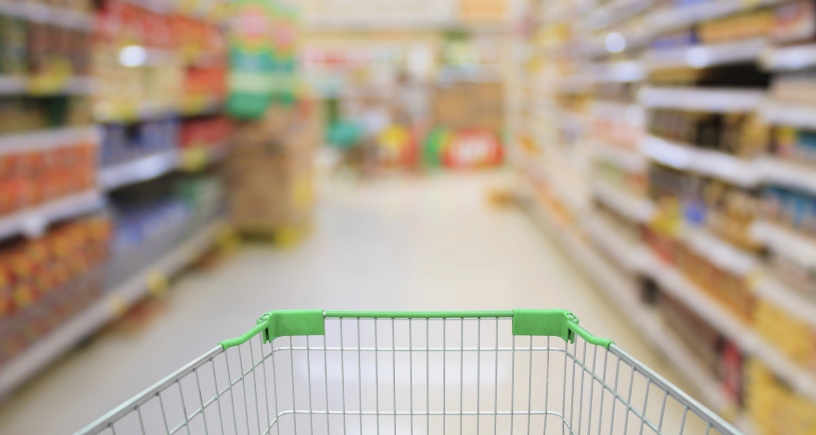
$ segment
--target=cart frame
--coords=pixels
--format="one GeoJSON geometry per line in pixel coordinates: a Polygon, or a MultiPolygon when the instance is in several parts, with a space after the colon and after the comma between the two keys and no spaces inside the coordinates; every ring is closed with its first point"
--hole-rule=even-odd
{"type": "Polygon", "coordinates": [[[403,312],[389,311],[332,311],[314,310],[272,311],[259,318],[255,327],[240,337],[227,340],[80,430],[77,435],[117,434],[127,418],[140,434],[151,433],[142,412],[148,404],[158,402],[163,423],[160,433],[257,433],[261,435],[281,432],[282,418],[291,417],[294,433],[308,421],[309,433],[315,432],[317,418],[325,418],[325,433],[348,433],[349,419],[360,419],[358,433],[366,433],[363,418],[377,418],[374,432],[397,433],[397,419],[410,419],[410,432],[432,433],[431,420],[441,418],[442,433],[448,433],[458,416],[458,433],[462,433],[465,418],[475,421],[476,432],[498,433],[498,421],[509,421],[511,435],[519,417],[526,417],[526,433],[531,433],[532,419],[543,420],[543,431],[548,431],[547,417],[559,419],[563,434],[615,433],[615,407],[625,414],[624,434],[631,419],[654,434],[673,433],[683,434],[689,412],[704,422],[706,435],[713,429],[724,435],[741,435],[739,430],[609,340],[596,337],[581,327],[577,318],[567,310],[524,310],[498,311],[403,312]],[[373,353],[377,409],[363,403],[363,354],[373,353]],[[499,410],[499,378],[500,355],[511,360],[510,410],[499,410]],[[476,356],[475,411],[465,411],[465,354],[476,356]],[[533,371],[544,364],[534,364],[533,355],[546,355],[543,409],[533,410],[533,371]],[[550,409],[558,394],[549,392],[558,386],[550,379],[551,352],[563,353],[563,382],[560,411],[550,409]],[[406,391],[397,389],[397,359],[402,353],[408,353],[410,402],[402,412],[398,403],[406,391]],[[438,387],[432,389],[430,361],[435,352],[442,354],[441,411],[432,410],[438,387]],[[684,409],[678,430],[665,431],[663,426],[667,399],[672,399],[684,409]],[[481,392],[488,369],[486,355],[495,356],[493,410],[484,410],[488,398],[481,392]],[[515,367],[526,358],[516,356],[518,352],[529,354],[526,410],[516,385],[523,376],[515,367]],[[425,363],[425,409],[414,405],[422,400],[415,392],[417,358],[425,363]],[[451,410],[447,387],[456,381],[445,376],[452,369],[459,374],[459,408],[451,410]],[[381,385],[388,386],[379,372],[393,376],[393,403],[381,407],[381,385]],[[659,417],[648,415],[649,391],[656,388],[662,393],[659,417]],[[637,374],[647,382],[642,406],[635,405],[632,394],[637,374]],[[332,380],[327,354],[338,353],[342,375],[332,380]],[[374,345],[365,347],[361,338],[361,324],[373,325],[374,345]],[[342,409],[330,406],[330,383],[333,390],[342,385],[342,409]],[[617,390],[622,364],[630,373],[627,394],[617,390]],[[326,324],[339,325],[339,346],[330,346],[326,324]],[[500,324],[512,329],[512,346],[500,345],[500,324]],[[178,423],[167,423],[176,389],[178,393],[178,423]],[[296,387],[295,368],[302,369],[305,362],[309,383],[296,387]],[[381,345],[383,334],[377,337],[377,325],[390,325],[390,345],[381,345]],[[228,381],[222,389],[216,374],[222,355],[228,381]],[[396,330],[405,331],[402,321],[407,322],[408,345],[397,346],[396,330]],[[477,331],[476,346],[465,346],[466,331],[477,331]],[[459,329],[463,338],[452,348],[447,337],[459,329]],[[440,331],[431,321],[441,321],[441,347],[430,344],[440,331]],[[358,403],[346,403],[357,379],[358,403]],[[211,377],[213,394],[204,393],[203,381],[211,377]],[[330,420],[342,419],[342,429],[331,430],[330,420]],[[344,366],[356,353],[357,371],[344,366]],[[291,390],[280,385],[284,376],[291,375],[291,390]],[[325,389],[325,397],[313,404],[313,394],[325,389]],[[384,429],[380,418],[393,420],[393,429],[384,429]],[[348,345],[354,334],[344,333],[343,326],[356,332],[356,344],[348,345]],[[495,344],[485,344],[485,335],[495,332],[495,344]],[[288,370],[275,370],[275,363],[284,364],[288,353],[288,370]],[[298,409],[304,395],[308,395],[308,409],[298,409]],[[424,327],[424,344],[414,345],[423,338],[413,332],[424,327]],[[314,336],[324,336],[318,347],[309,343],[314,336]],[[294,337],[305,337],[306,346],[296,346],[294,337]],[[560,339],[564,347],[550,346],[551,338],[560,339]],[[424,431],[415,426],[416,418],[424,419],[424,431]],[[485,418],[492,418],[492,429],[481,424],[485,418]],[[572,367],[571,391],[567,382],[568,368],[572,367]],[[291,408],[282,404],[285,399],[291,391],[291,408]],[[604,403],[611,403],[611,410],[604,416],[604,403]],[[589,363],[588,344],[592,346],[592,367],[589,363]],[[534,346],[534,340],[546,340],[546,345],[534,346]],[[606,379],[614,364],[614,380],[606,379]],[[459,357],[459,363],[448,364],[452,356],[459,357]],[[296,365],[292,354],[303,354],[296,365]],[[288,345],[275,346],[288,336],[288,345]],[[529,345],[516,345],[529,336],[529,345]],[[597,371],[599,358],[603,365],[602,373],[597,371]],[[266,422],[262,422],[262,407],[266,410],[266,422]],[[575,388],[580,370],[580,391],[575,388]],[[185,387],[198,393],[185,395],[185,387]],[[323,383],[317,378],[322,367],[323,383]],[[234,377],[236,360],[240,367],[234,377]],[[577,422],[574,404],[578,403],[577,422]]]}

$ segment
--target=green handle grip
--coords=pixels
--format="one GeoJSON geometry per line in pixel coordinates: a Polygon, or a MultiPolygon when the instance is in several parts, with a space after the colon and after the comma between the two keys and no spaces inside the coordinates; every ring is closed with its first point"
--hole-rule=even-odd
{"type": "Polygon", "coordinates": [[[512,335],[531,336],[548,336],[559,337],[568,342],[574,342],[576,334],[591,344],[607,348],[614,343],[610,340],[596,337],[578,325],[579,321],[571,312],[564,310],[544,310],[519,309],[510,311],[454,311],[420,312],[366,311],[334,311],[312,310],[274,311],[265,314],[257,322],[257,326],[241,336],[220,343],[225,350],[245,343],[260,333],[264,343],[272,342],[276,338],[286,336],[325,335],[325,318],[355,318],[376,319],[380,318],[397,319],[428,319],[501,318],[513,318],[512,335]]]}

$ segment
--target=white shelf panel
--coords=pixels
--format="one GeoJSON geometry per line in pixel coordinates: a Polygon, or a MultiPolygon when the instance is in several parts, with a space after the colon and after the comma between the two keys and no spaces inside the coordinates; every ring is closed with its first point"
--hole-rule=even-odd
{"type": "Polygon", "coordinates": [[[670,109],[718,113],[747,112],[755,110],[760,104],[765,96],[765,92],[757,90],[713,88],[677,87],[650,87],[642,88],[638,93],[638,101],[646,107],[656,109],[670,109]]]}
{"type": "Polygon", "coordinates": [[[763,156],[756,161],[756,171],[760,176],[764,182],[776,185],[791,187],[807,191],[816,195],[816,166],[810,166],[788,161],[778,158],[767,156],[763,156]]]}
{"type": "Polygon", "coordinates": [[[190,239],[179,246],[145,270],[138,273],[132,278],[117,288],[111,290],[99,300],[46,336],[40,339],[31,347],[6,364],[0,372],[0,398],[5,397],[17,386],[34,375],[71,348],[116,317],[125,309],[148,295],[150,277],[159,274],[169,276],[177,273],[196,259],[213,244],[224,225],[221,221],[212,224],[190,239]]]}
{"type": "Polygon", "coordinates": [[[16,95],[21,94],[44,95],[88,95],[92,93],[96,83],[95,79],[88,77],[76,77],[70,78],[60,85],[53,87],[42,87],[46,85],[39,85],[29,77],[23,76],[16,76],[0,75],[0,95],[16,95]]]}
{"type": "Polygon", "coordinates": [[[681,238],[689,248],[699,255],[707,259],[713,264],[737,276],[745,277],[759,270],[761,262],[756,256],[735,247],[706,230],[685,226],[681,232],[681,238]]]}
{"type": "Polygon", "coordinates": [[[652,49],[647,51],[641,59],[648,70],[683,67],[704,68],[719,65],[742,63],[747,63],[756,61],[767,45],[767,41],[763,38],[741,41],[707,45],[697,45],[689,47],[682,47],[662,49],[652,49]]]}
{"type": "Polygon", "coordinates": [[[798,318],[806,322],[816,331],[816,302],[801,295],[777,279],[766,276],[758,281],[755,286],[758,295],[773,302],[798,318]]]}
{"type": "Polygon", "coordinates": [[[180,155],[177,150],[172,149],[106,168],[101,169],[99,175],[99,183],[102,188],[106,190],[110,190],[128,185],[153,179],[173,171],[180,165],[180,155]]]}
{"type": "Polygon", "coordinates": [[[648,134],[640,143],[640,149],[645,155],[658,162],[676,169],[693,172],[701,175],[714,177],[733,184],[744,187],[754,187],[760,182],[760,175],[753,161],[744,160],[724,153],[703,149],[690,145],[672,142],[648,134]]]}
{"type": "Polygon", "coordinates": [[[816,241],[810,237],[778,224],[767,221],[760,221],[758,220],[750,226],[750,236],[762,243],[772,250],[796,258],[812,267],[816,267],[816,241]]]}
{"type": "Polygon", "coordinates": [[[650,221],[655,212],[654,205],[646,198],[637,196],[612,187],[600,182],[595,182],[592,189],[594,197],[621,215],[631,219],[632,221],[645,224],[650,221]]]}
{"type": "Polygon", "coordinates": [[[49,225],[58,221],[81,215],[102,208],[105,202],[100,191],[91,191],[72,195],[52,201],[42,205],[17,212],[11,215],[0,218],[0,241],[19,235],[24,235],[30,237],[38,237],[46,230],[49,225]]]}
{"type": "Polygon", "coordinates": [[[72,127],[52,129],[22,133],[16,133],[0,136],[0,155],[5,154],[37,150],[45,150],[70,145],[74,145],[82,143],[99,143],[100,139],[100,131],[98,127],[93,126],[87,127],[72,127]]]}
{"type": "Polygon", "coordinates": [[[618,233],[613,226],[608,223],[603,219],[588,212],[582,219],[584,229],[592,240],[598,245],[600,249],[606,252],[610,257],[615,259],[621,267],[631,272],[638,272],[643,270],[644,252],[644,248],[639,244],[628,240],[625,236],[618,233]]]}
{"type": "Polygon", "coordinates": [[[810,129],[816,129],[816,105],[812,105],[772,100],[766,100],[759,106],[758,110],[763,119],[768,123],[774,125],[780,125],[810,129]]]}
{"type": "Polygon", "coordinates": [[[807,44],[795,45],[787,47],[770,47],[764,51],[760,57],[760,61],[763,67],[769,70],[776,71],[791,71],[808,68],[816,66],[816,44],[807,44]]]}
{"type": "Polygon", "coordinates": [[[641,81],[647,76],[647,71],[644,64],[639,61],[618,61],[600,64],[596,64],[597,70],[597,76],[596,81],[604,83],[632,83],[641,81]]]}
{"type": "Polygon", "coordinates": [[[621,147],[607,144],[601,141],[593,140],[591,146],[595,158],[613,163],[617,166],[631,172],[645,172],[648,168],[648,161],[644,155],[638,150],[628,149],[621,147]]]}

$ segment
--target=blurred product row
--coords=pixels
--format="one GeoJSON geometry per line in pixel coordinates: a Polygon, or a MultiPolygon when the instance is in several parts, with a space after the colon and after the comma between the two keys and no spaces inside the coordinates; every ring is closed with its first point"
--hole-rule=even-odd
{"type": "Polygon", "coordinates": [[[535,190],[534,203],[558,230],[569,230],[568,242],[583,245],[576,249],[598,261],[583,261],[594,274],[614,275],[622,290],[612,295],[632,317],[647,317],[660,336],[650,331],[653,344],[676,359],[680,368],[713,408],[739,422],[742,428],[764,434],[816,434],[816,311],[816,168],[813,151],[816,73],[816,3],[809,0],[745,2],[722,0],[674,1],[612,1],[528,2],[529,19],[520,25],[517,76],[512,108],[516,126],[514,138],[522,150],[517,162],[535,190]]]}
{"type": "MultiPolygon", "coordinates": [[[[287,127],[307,124],[316,135],[287,140],[283,127],[253,141],[246,136],[265,121],[236,120],[224,110],[228,95],[227,1],[192,2],[107,0],[103,1],[0,1],[0,399],[144,297],[163,288],[170,277],[196,260],[224,235],[227,220],[257,218],[266,224],[266,231],[276,231],[291,214],[284,194],[296,190],[288,180],[311,175],[302,162],[297,167],[294,156],[309,156],[320,139],[311,124],[318,114],[306,99],[293,102],[276,113],[278,119],[288,113],[287,127]],[[244,179],[270,174],[276,178],[251,187],[244,179]],[[262,210],[239,208],[258,190],[268,195],[249,199],[262,210]],[[247,168],[250,157],[264,167],[247,168]]],[[[300,188],[302,209],[311,201],[309,180],[300,188]]]]}

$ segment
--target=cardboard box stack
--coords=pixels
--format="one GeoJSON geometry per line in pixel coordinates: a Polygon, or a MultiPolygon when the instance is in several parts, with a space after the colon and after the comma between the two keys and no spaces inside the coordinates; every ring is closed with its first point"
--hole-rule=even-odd
{"type": "Polygon", "coordinates": [[[239,124],[233,139],[233,150],[227,163],[229,194],[229,214],[232,224],[237,231],[244,233],[276,233],[307,227],[312,216],[314,192],[313,185],[313,155],[322,138],[318,112],[315,104],[300,104],[292,107],[274,106],[259,120],[239,124]]]}
{"type": "Polygon", "coordinates": [[[490,130],[498,132],[504,128],[504,89],[502,84],[496,83],[480,83],[460,82],[454,84],[438,87],[434,93],[432,105],[434,124],[439,127],[454,129],[466,129],[477,128],[490,130]]]}

